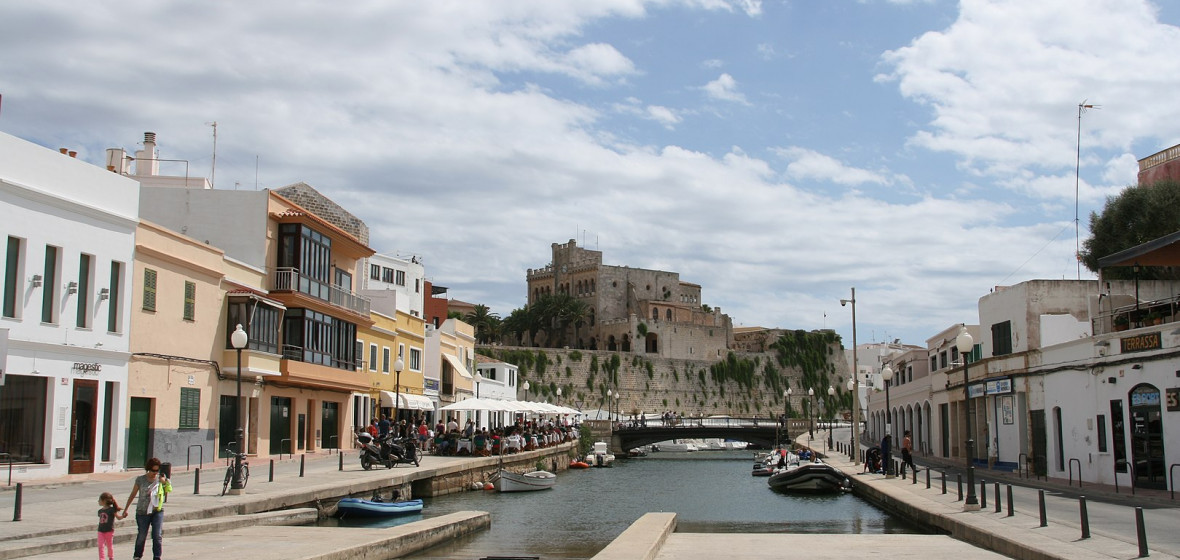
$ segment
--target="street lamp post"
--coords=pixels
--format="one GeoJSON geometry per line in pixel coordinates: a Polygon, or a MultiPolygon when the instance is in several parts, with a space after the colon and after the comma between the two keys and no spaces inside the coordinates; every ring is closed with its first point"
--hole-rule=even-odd
{"type": "MultiPolygon", "coordinates": [[[[887,364],[881,371],[881,377],[885,385],[886,399],[886,416],[885,435],[892,435],[891,416],[891,408],[889,394],[889,389],[894,372],[887,364]]],[[[886,462],[885,468],[887,477],[893,477],[892,458],[886,462]]],[[[890,451],[892,453],[892,445],[890,451]]]]}
{"type": "Polygon", "coordinates": [[[813,388],[808,388],[808,395],[810,399],[809,421],[809,441],[813,440],[814,434],[815,412],[815,394],[813,388]]]}
{"type": "Polygon", "coordinates": [[[852,367],[853,371],[850,380],[850,391],[852,391],[853,401],[852,419],[853,427],[852,431],[853,437],[852,441],[853,445],[853,462],[857,464],[860,460],[859,456],[860,452],[857,437],[857,431],[859,427],[859,376],[857,360],[856,313],[855,286],[851,290],[851,299],[847,300],[841,300],[841,306],[851,302],[852,314],[853,358],[852,367]]]}
{"type": "Polygon", "coordinates": [[[237,397],[234,402],[234,414],[236,426],[236,444],[234,460],[234,472],[230,487],[237,495],[243,491],[242,468],[242,458],[244,442],[244,432],[241,414],[241,388],[242,366],[242,350],[248,345],[248,335],[243,329],[241,324],[237,324],[235,330],[231,335],[231,344],[236,351],[237,361],[237,372],[236,381],[237,397]]]}
{"type": "Polygon", "coordinates": [[[530,384],[527,380],[523,383],[522,387],[524,391],[524,396],[525,396],[524,400],[527,401],[528,399],[528,392],[530,388],[530,384]]]}
{"type": "Polygon", "coordinates": [[[854,420],[850,426],[850,447],[849,456],[855,464],[859,462],[856,458],[856,451],[859,446],[856,440],[856,424],[855,420],[856,416],[855,409],[858,404],[857,401],[857,396],[854,391],[857,382],[854,379],[850,378],[847,383],[847,388],[852,398],[851,406],[853,407],[853,420],[854,420]]]}
{"type": "Polygon", "coordinates": [[[562,395],[562,388],[558,387],[556,390],[557,404],[560,405],[560,403],[562,395]]]}
{"type": "Polygon", "coordinates": [[[829,425],[829,434],[827,446],[829,453],[833,446],[833,428],[832,426],[834,418],[831,412],[830,408],[835,396],[836,392],[833,386],[830,385],[827,391],[828,399],[826,402],[825,411],[829,417],[828,421],[829,425]]]}
{"type": "Polygon", "coordinates": [[[783,393],[784,401],[784,409],[783,424],[784,438],[787,448],[791,449],[791,442],[789,430],[789,413],[790,397],[793,393],[792,389],[788,387],[783,393]]]}
{"type": "Polygon", "coordinates": [[[400,373],[404,367],[404,363],[401,357],[399,357],[394,361],[395,377],[395,400],[394,404],[395,406],[393,422],[395,426],[397,425],[400,409],[400,373]]]}
{"type": "Polygon", "coordinates": [[[971,416],[968,365],[968,355],[973,352],[974,343],[973,338],[964,325],[956,339],[956,345],[963,363],[964,383],[964,406],[966,421],[967,438],[966,442],[967,494],[964,506],[964,511],[976,511],[981,509],[974,487],[974,468],[973,459],[975,443],[972,434],[972,420],[971,416]]]}
{"type": "MultiPolygon", "coordinates": [[[[482,375],[478,371],[474,377],[475,391],[477,400],[480,393],[480,385],[484,379],[482,375]]],[[[481,413],[478,411],[474,411],[476,424],[477,428],[481,426],[481,413]]]]}

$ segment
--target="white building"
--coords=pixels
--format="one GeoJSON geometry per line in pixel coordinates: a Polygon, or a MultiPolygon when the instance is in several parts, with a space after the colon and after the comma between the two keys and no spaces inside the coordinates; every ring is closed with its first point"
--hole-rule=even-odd
{"type": "Polygon", "coordinates": [[[138,216],[139,183],[77,159],[63,149],[60,153],[0,132],[0,227],[6,240],[3,301],[0,328],[9,330],[4,386],[0,387],[0,452],[8,453],[16,463],[14,479],[39,479],[74,473],[122,471],[126,422],[130,274],[138,216]]]}
{"type": "MultiPolygon", "coordinates": [[[[516,401],[519,378],[519,368],[515,365],[511,364],[482,355],[477,354],[475,384],[477,394],[479,398],[507,401],[516,401]]],[[[512,414],[507,414],[491,412],[480,412],[485,419],[490,415],[493,426],[513,423],[512,414]]]]}
{"type": "Polygon", "coordinates": [[[378,253],[370,257],[361,265],[365,269],[357,272],[363,280],[360,291],[367,295],[377,292],[390,290],[397,293],[396,302],[397,310],[415,317],[423,317],[425,276],[424,267],[416,255],[407,259],[378,253]]]}

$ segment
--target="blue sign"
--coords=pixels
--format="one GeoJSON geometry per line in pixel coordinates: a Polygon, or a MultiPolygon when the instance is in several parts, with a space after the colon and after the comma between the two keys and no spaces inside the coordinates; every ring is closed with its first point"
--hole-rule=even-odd
{"type": "Polygon", "coordinates": [[[1011,377],[986,381],[985,393],[988,395],[1013,393],[1013,386],[1011,377]]]}

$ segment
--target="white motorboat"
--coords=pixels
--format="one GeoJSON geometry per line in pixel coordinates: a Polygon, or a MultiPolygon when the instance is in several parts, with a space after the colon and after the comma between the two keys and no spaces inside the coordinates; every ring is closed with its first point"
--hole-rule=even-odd
{"type": "Polygon", "coordinates": [[[556,482],[556,474],[546,471],[535,471],[521,474],[502,469],[492,476],[492,483],[498,492],[517,492],[541,490],[552,488],[556,482]]]}
{"type": "Polygon", "coordinates": [[[587,455],[585,462],[594,467],[612,467],[616,457],[609,451],[608,444],[604,442],[594,442],[592,452],[587,455]]]}
{"type": "Polygon", "coordinates": [[[662,442],[658,444],[660,452],[693,452],[698,451],[698,447],[694,443],[688,442],[681,442],[677,440],[674,440],[670,442],[662,442]]]}

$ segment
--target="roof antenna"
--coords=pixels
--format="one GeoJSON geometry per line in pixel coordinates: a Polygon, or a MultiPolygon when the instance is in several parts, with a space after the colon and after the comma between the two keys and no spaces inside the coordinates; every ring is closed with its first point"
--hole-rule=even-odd
{"type": "Polygon", "coordinates": [[[215,188],[216,153],[217,139],[217,127],[218,125],[216,121],[212,121],[205,124],[212,126],[213,132],[213,143],[212,164],[210,182],[210,187],[215,188]]]}

